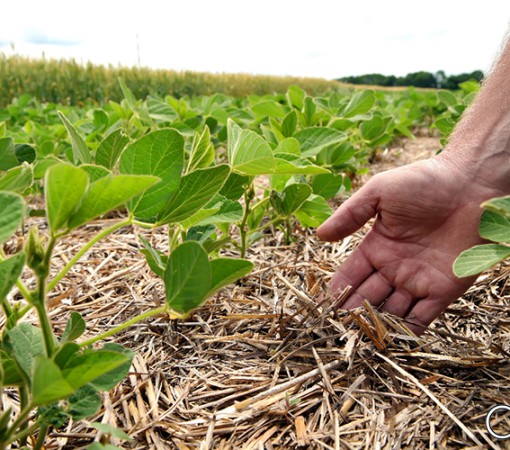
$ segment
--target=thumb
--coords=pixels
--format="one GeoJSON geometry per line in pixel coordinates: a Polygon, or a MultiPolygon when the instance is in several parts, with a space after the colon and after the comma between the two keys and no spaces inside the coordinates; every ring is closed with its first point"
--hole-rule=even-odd
{"type": "Polygon", "coordinates": [[[366,222],[377,214],[377,209],[379,201],[379,194],[378,190],[373,183],[369,182],[349,198],[334,212],[332,216],[323,223],[317,230],[317,234],[319,238],[325,241],[334,241],[339,240],[353,233],[363,226],[366,222]]]}

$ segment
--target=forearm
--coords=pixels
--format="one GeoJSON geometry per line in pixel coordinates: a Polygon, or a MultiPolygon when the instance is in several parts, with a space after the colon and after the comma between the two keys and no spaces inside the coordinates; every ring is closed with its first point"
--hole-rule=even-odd
{"type": "Polygon", "coordinates": [[[445,158],[451,160],[470,178],[480,184],[501,192],[501,195],[510,194],[510,42],[507,42],[491,72],[483,83],[482,87],[472,104],[465,112],[453,133],[443,153],[445,158]]]}

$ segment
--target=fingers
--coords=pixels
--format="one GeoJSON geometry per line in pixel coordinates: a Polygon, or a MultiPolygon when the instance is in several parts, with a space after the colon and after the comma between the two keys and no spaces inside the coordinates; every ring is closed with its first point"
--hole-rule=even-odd
{"type": "Polygon", "coordinates": [[[320,239],[327,241],[335,241],[343,238],[353,233],[364,225],[370,219],[376,215],[379,198],[376,190],[371,187],[374,185],[369,182],[340,206],[327,221],[322,224],[317,230],[317,234],[320,239]]]}
{"type": "Polygon", "coordinates": [[[446,308],[450,302],[445,303],[435,298],[426,298],[418,301],[416,304],[405,317],[406,324],[415,334],[420,335],[424,332],[428,325],[436,319],[446,308]]]}
{"type": "Polygon", "coordinates": [[[363,302],[366,298],[373,306],[378,307],[384,302],[393,291],[393,287],[380,272],[375,272],[365,280],[347,300],[342,307],[346,309],[351,309],[362,305],[363,302]]]}

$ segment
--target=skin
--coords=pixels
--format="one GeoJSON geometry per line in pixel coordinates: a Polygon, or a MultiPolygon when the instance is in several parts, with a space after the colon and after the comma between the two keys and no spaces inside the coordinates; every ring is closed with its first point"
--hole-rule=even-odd
{"type": "Polygon", "coordinates": [[[472,105],[463,116],[444,151],[436,157],[378,174],[341,205],[335,212],[317,231],[318,237],[329,242],[339,240],[353,233],[375,216],[373,226],[361,243],[340,267],[332,279],[331,287],[334,295],[351,285],[350,295],[341,308],[350,309],[359,307],[365,298],[374,306],[403,318],[410,329],[418,335],[454,301],[472,285],[476,277],[458,279],[453,273],[452,264],[461,251],[483,242],[478,233],[478,226],[482,212],[481,203],[491,198],[510,194],[510,47],[506,44],[499,59],[472,105]]]}

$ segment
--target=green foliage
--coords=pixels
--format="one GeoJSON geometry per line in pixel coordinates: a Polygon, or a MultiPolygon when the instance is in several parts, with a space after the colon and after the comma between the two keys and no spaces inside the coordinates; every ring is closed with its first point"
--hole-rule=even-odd
{"type": "Polygon", "coordinates": [[[473,247],[461,253],[456,260],[453,267],[455,275],[459,277],[464,277],[476,275],[509,257],[510,257],[510,196],[491,199],[483,204],[486,209],[482,216],[479,227],[480,236],[495,243],[484,244],[473,247]]]}

